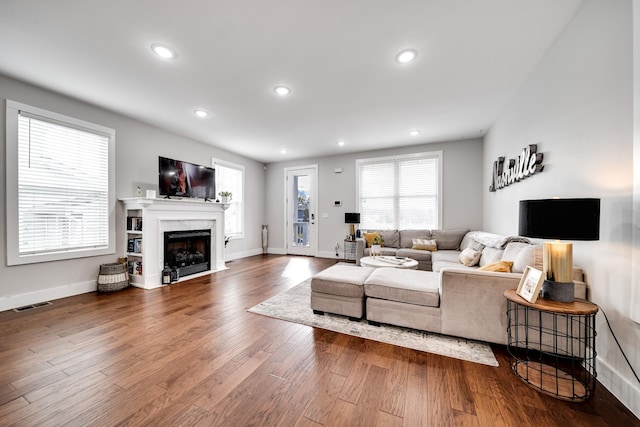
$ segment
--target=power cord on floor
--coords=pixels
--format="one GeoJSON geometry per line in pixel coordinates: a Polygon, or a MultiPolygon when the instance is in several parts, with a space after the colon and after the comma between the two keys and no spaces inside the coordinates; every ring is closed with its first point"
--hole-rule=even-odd
{"type": "Polygon", "coordinates": [[[614,333],[608,318],[605,312],[602,308],[603,307],[599,307],[605,318],[608,327],[615,341],[623,356],[635,377],[638,382],[640,383],[640,379],[634,369],[626,355],[623,350],[617,338],[614,333]]]}

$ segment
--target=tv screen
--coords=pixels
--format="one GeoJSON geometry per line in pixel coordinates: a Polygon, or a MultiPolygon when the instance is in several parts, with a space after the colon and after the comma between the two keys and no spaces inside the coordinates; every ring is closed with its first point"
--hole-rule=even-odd
{"type": "Polygon", "coordinates": [[[191,197],[215,200],[215,169],[178,160],[163,157],[159,157],[159,185],[160,195],[171,197],[191,197]]]}

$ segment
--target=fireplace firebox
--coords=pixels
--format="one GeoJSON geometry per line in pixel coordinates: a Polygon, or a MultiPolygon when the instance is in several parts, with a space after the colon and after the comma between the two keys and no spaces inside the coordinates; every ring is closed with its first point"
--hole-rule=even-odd
{"type": "Polygon", "coordinates": [[[177,271],[178,277],[182,277],[210,270],[211,268],[211,255],[210,251],[211,243],[211,230],[191,230],[187,231],[170,231],[164,233],[164,261],[165,265],[177,271]]]}

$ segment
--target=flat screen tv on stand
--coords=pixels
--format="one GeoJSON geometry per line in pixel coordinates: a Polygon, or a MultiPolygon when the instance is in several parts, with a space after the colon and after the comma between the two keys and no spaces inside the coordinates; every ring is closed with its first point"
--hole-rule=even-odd
{"type": "Polygon", "coordinates": [[[159,157],[159,185],[160,195],[166,198],[201,198],[207,201],[215,200],[215,169],[178,160],[163,157],[159,157]]]}

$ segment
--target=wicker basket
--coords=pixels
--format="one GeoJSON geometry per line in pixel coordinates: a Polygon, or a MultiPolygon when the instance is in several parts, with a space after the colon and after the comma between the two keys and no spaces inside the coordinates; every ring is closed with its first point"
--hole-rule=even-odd
{"type": "Polygon", "coordinates": [[[97,290],[100,292],[105,292],[118,291],[127,288],[129,284],[129,279],[126,264],[122,263],[101,264],[97,282],[97,290]]]}

